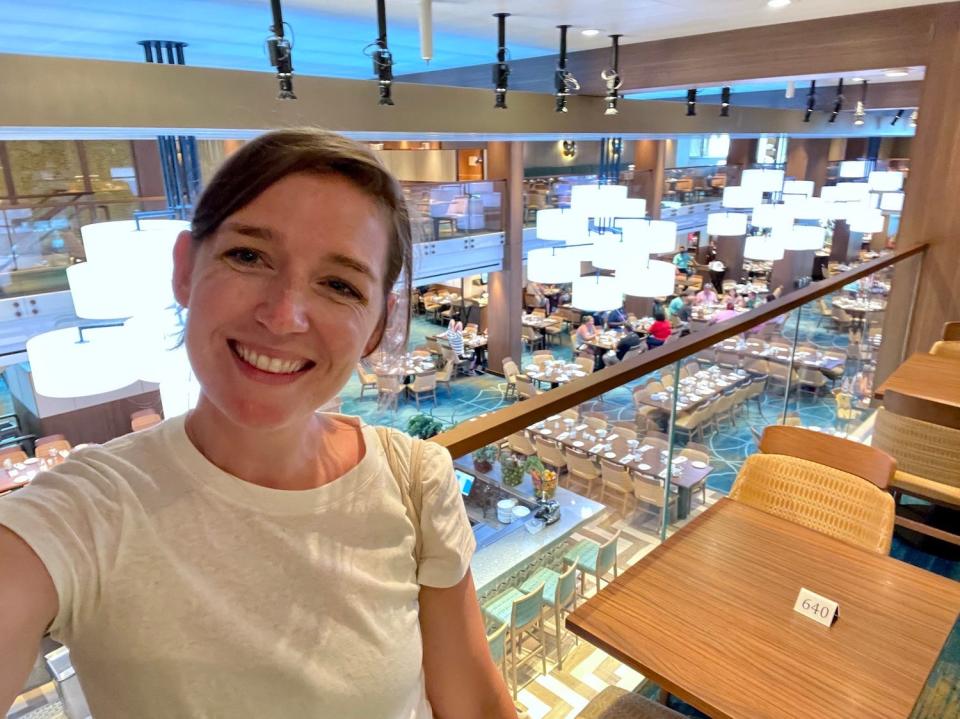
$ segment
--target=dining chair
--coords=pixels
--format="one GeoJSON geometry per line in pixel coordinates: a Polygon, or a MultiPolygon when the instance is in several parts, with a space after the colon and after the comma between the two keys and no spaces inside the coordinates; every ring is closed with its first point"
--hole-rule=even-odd
{"type": "Polygon", "coordinates": [[[633,493],[632,479],[629,468],[605,459],[601,459],[601,487],[600,502],[605,504],[608,491],[621,498],[621,512],[625,517],[628,513],[628,505],[633,493]]]}
{"type": "Polygon", "coordinates": [[[596,593],[601,590],[601,580],[609,582],[605,577],[612,569],[614,580],[618,575],[618,565],[617,544],[621,534],[621,530],[617,530],[609,540],[602,544],[589,539],[582,539],[563,556],[564,565],[573,564],[580,572],[580,596],[586,599],[585,588],[585,575],[590,574],[595,578],[596,593]]]}
{"type": "Polygon", "coordinates": [[[376,390],[378,387],[376,373],[369,370],[363,362],[359,362],[356,367],[357,373],[361,384],[360,393],[360,398],[363,398],[366,389],[372,389],[376,390]]]}
{"type": "Polygon", "coordinates": [[[520,454],[526,457],[532,456],[537,454],[536,448],[524,432],[518,432],[508,435],[506,442],[508,449],[516,454],[520,454]]]}
{"type": "MultiPolygon", "coordinates": [[[[906,494],[954,511],[960,509],[960,422],[938,407],[932,407],[921,400],[917,400],[888,389],[884,396],[884,406],[877,410],[871,446],[890,454],[898,464],[891,484],[896,504],[900,504],[901,495],[906,494]]],[[[897,515],[896,524],[918,532],[960,546],[960,533],[955,526],[952,531],[945,526],[933,527],[911,518],[897,515]]]]}
{"type": "Polygon", "coordinates": [[[678,412],[674,420],[674,431],[679,435],[683,436],[688,441],[698,434],[702,440],[704,437],[704,423],[710,412],[713,408],[714,402],[707,401],[702,403],[691,411],[682,411],[678,412]]]}
{"type": "Polygon", "coordinates": [[[617,421],[607,424],[610,431],[625,440],[637,440],[637,433],[635,427],[635,422],[617,421]]]}
{"type": "Polygon", "coordinates": [[[531,327],[527,326],[523,326],[521,330],[521,340],[532,350],[540,348],[542,346],[543,336],[538,331],[531,327]]]}
{"type": "Polygon", "coordinates": [[[541,392],[526,375],[519,374],[514,378],[517,396],[521,400],[530,399],[540,394],[541,392]]]}
{"type": "Polygon", "coordinates": [[[735,395],[733,390],[728,392],[722,392],[715,400],[713,406],[713,416],[716,427],[719,429],[722,420],[728,420],[734,427],[736,423],[733,414],[735,395]]]}
{"type": "Polygon", "coordinates": [[[460,357],[454,352],[452,348],[446,347],[442,347],[442,356],[445,363],[453,365],[453,370],[452,374],[462,373],[466,374],[473,361],[470,357],[460,357]]]}
{"type": "Polygon", "coordinates": [[[576,609],[577,603],[576,580],[576,565],[571,565],[561,573],[546,567],[537,570],[520,586],[521,592],[529,592],[539,586],[543,587],[543,603],[549,608],[553,610],[554,616],[555,640],[557,659],[557,668],[563,670],[562,634],[564,630],[563,615],[576,609]]]}
{"type": "Polygon", "coordinates": [[[435,380],[438,385],[444,385],[447,391],[449,397],[451,393],[451,382],[456,366],[448,362],[438,368],[435,372],[435,380]]]}
{"type": "Polygon", "coordinates": [[[502,361],[503,375],[507,382],[503,395],[505,400],[510,394],[512,391],[516,397],[517,392],[516,383],[516,378],[520,371],[515,361],[510,357],[505,357],[502,361]]]}
{"type": "Polygon", "coordinates": [[[51,452],[56,453],[63,451],[69,452],[72,448],[71,443],[61,434],[55,434],[42,437],[37,439],[34,444],[34,456],[40,458],[49,456],[51,452]]]}
{"type": "MultiPolygon", "coordinates": [[[[706,445],[690,442],[680,451],[679,455],[685,457],[690,461],[702,462],[708,465],[710,464],[710,450],[706,445]]],[[[702,504],[706,502],[706,476],[698,483],[690,487],[691,494],[695,493],[698,489],[701,491],[702,504]]]]}
{"type": "Polygon", "coordinates": [[[827,385],[828,379],[819,368],[809,367],[801,365],[798,370],[797,377],[798,387],[801,391],[805,389],[811,390],[815,398],[819,398],[821,390],[827,385]]]}
{"type": "Polygon", "coordinates": [[[535,317],[546,318],[546,313],[545,309],[538,307],[532,309],[531,315],[535,317]]]}
{"type": "Polygon", "coordinates": [[[560,315],[553,314],[549,316],[556,321],[552,324],[546,325],[543,329],[544,336],[546,340],[552,342],[558,339],[565,331],[564,327],[565,321],[560,315]]]}
{"type": "Polygon", "coordinates": [[[960,341],[947,341],[941,340],[935,342],[932,346],[929,353],[933,355],[960,360],[960,341]]]}
{"type": "Polygon", "coordinates": [[[547,362],[551,362],[555,360],[553,353],[550,351],[545,351],[542,350],[533,352],[532,357],[532,363],[537,365],[540,371],[544,371],[547,362]]]}
{"type": "Polygon", "coordinates": [[[385,408],[390,407],[396,409],[399,397],[403,392],[403,387],[400,376],[395,374],[383,374],[377,373],[376,379],[378,394],[378,403],[385,408]]]}
{"type": "Polygon", "coordinates": [[[544,437],[538,434],[534,434],[533,437],[537,455],[543,464],[549,469],[554,470],[557,474],[559,480],[560,475],[564,473],[567,465],[565,456],[559,445],[554,441],[544,437]]]}
{"type": "Polygon", "coordinates": [[[569,476],[581,481],[586,484],[586,492],[588,497],[593,496],[595,492],[595,485],[600,481],[601,475],[600,470],[588,454],[579,450],[571,448],[567,448],[565,454],[569,476]]]}
{"type": "Polygon", "coordinates": [[[9,461],[12,464],[18,464],[28,459],[28,455],[19,446],[15,446],[1,450],[0,451],[0,465],[2,465],[9,461]]]}
{"type": "Polygon", "coordinates": [[[864,549],[885,555],[890,551],[895,515],[894,499],[887,491],[897,463],[887,454],[875,448],[822,433],[797,427],[771,426],[764,429],[759,450],[763,453],[748,456],[737,476],[729,495],[732,499],[864,549]]]}
{"type": "Polygon", "coordinates": [[[588,374],[594,372],[595,360],[591,353],[590,357],[579,356],[574,359],[574,363],[578,365],[581,371],[588,374]]]}
{"type": "Polygon", "coordinates": [[[542,673],[546,676],[546,647],[543,623],[543,584],[539,584],[526,593],[514,588],[509,589],[494,598],[483,606],[483,613],[490,619],[499,623],[508,624],[508,634],[513,696],[516,701],[518,689],[517,671],[519,663],[530,659],[539,653],[542,661],[542,673]],[[525,656],[522,655],[523,633],[530,635],[538,645],[525,656]]]}
{"type": "Polygon", "coordinates": [[[660,451],[667,451],[669,446],[669,439],[662,433],[652,432],[645,435],[640,445],[649,445],[660,451]]]}
{"type": "Polygon", "coordinates": [[[615,685],[608,685],[592,698],[584,708],[576,715],[575,719],[683,719],[683,715],[657,702],[647,698],[635,692],[627,690],[615,685]]]}
{"type": "Polygon", "coordinates": [[[407,390],[414,397],[418,411],[420,407],[420,400],[422,396],[427,396],[431,397],[436,407],[437,401],[436,395],[437,375],[436,370],[415,375],[414,382],[407,386],[407,390]]]}
{"type": "Polygon", "coordinates": [[[569,419],[575,422],[579,423],[580,419],[579,410],[576,408],[571,408],[561,412],[561,417],[564,419],[569,419]]]}

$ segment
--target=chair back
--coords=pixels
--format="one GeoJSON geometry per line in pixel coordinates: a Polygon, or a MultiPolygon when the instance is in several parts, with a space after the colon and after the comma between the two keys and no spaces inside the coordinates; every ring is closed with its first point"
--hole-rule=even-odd
{"type": "Polygon", "coordinates": [[[426,339],[425,344],[428,350],[433,354],[438,356],[442,355],[442,347],[438,341],[434,339],[426,339]]]}
{"type": "Polygon", "coordinates": [[[50,437],[46,437],[36,440],[34,447],[34,455],[39,458],[47,457],[52,453],[57,453],[61,451],[65,451],[69,452],[72,448],[71,442],[63,438],[63,435],[51,435],[50,437]]]}
{"type": "Polygon", "coordinates": [[[401,383],[400,376],[395,374],[376,374],[376,381],[379,392],[396,393],[401,390],[401,383]]]}
{"type": "Polygon", "coordinates": [[[668,440],[648,434],[643,440],[641,444],[653,446],[655,448],[659,451],[664,451],[668,450],[669,444],[668,440]]]}
{"type": "Polygon", "coordinates": [[[710,460],[710,450],[704,445],[698,444],[693,442],[689,442],[684,449],[680,450],[680,455],[694,461],[700,461],[709,464],[710,460]]]}
{"type": "Polygon", "coordinates": [[[898,473],[902,472],[954,487],[960,487],[960,429],[940,425],[898,414],[882,406],[877,412],[872,442],[874,447],[889,453],[896,459],[898,473]]]}
{"type": "Polygon", "coordinates": [[[449,383],[455,370],[455,364],[448,362],[434,372],[436,382],[449,383]]]}
{"type": "Polygon", "coordinates": [[[855,476],[870,482],[882,490],[888,487],[896,469],[896,461],[886,453],[873,447],[823,433],[797,427],[773,425],[765,428],[759,450],[766,454],[787,455],[823,465],[855,476]]]}
{"type": "Polygon", "coordinates": [[[635,430],[631,428],[623,426],[618,423],[615,428],[611,427],[612,431],[625,440],[636,440],[637,434],[635,430]]]}
{"type": "Polygon", "coordinates": [[[529,378],[523,375],[517,375],[514,380],[518,397],[529,399],[535,397],[539,393],[529,378]]]}
{"type": "Polygon", "coordinates": [[[606,542],[600,545],[597,557],[597,576],[602,576],[615,566],[617,562],[617,544],[621,534],[621,530],[617,530],[615,534],[606,542]]]}
{"type": "Polygon", "coordinates": [[[601,462],[601,475],[603,483],[612,487],[621,492],[629,493],[632,489],[632,480],[629,469],[621,465],[602,459],[601,462]]]}
{"type": "Polygon", "coordinates": [[[946,322],[943,327],[941,339],[944,341],[960,341],[960,322],[956,321],[949,322],[946,322]]]}
{"type": "Polygon", "coordinates": [[[506,379],[511,383],[515,382],[516,376],[520,373],[517,364],[510,358],[508,357],[503,359],[503,372],[506,379]]]}
{"type": "Polygon", "coordinates": [[[534,435],[534,443],[536,447],[537,456],[542,460],[544,464],[560,469],[566,467],[566,459],[560,447],[554,442],[538,435],[534,435]]]}
{"type": "Polygon", "coordinates": [[[769,513],[780,518],[822,533],[861,548],[885,555],[889,553],[895,517],[894,499],[890,494],[860,477],[824,464],[793,456],[778,454],[755,454],[746,459],[729,494],[730,498],[769,513]]]}
{"type": "Polygon", "coordinates": [[[591,431],[602,430],[607,429],[607,422],[605,418],[594,416],[591,415],[594,413],[584,413],[582,417],[583,423],[587,424],[591,431]]]}
{"type": "Polygon", "coordinates": [[[523,432],[517,432],[508,436],[508,447],[514,452],[526,456],[530,456],[536,454],[536,449],[527,437],[523,432]]]}
{"type": "Polygon", "coordinates": [[[593,372],[594,368],[594,361],[592,358],[579,356],[574,359],[574,363],[578,365],[582,371],[589,374],[593,372]]]}
{"type": "Polygon", "coordinates": [[[634,496],[639,500],[647,504],[662,508],[664,505],[664,487],[658,480],[645,477],[639,476],[634,478],[633,483],[634,496]]]}
{"type": "Polygon", "coordinates": [[[24,462],[29,456],[18,446],[14,446],[0,451],[0,464],[8,460],[12,463],[15,464],[24,462]]]}
{"type": "Polygon", "coordinates": [[[600,471],[588,455],[579,451],[572,449],[567,449],[565,453],[568,469],[571,474],[581,478],[590,480],[595,479],[600,476],[600,471]]]}
{"type": "Polygon", "coordinates": [[[941,340],[934,343],[930,350],[930,354],[953,359],[960,360],[960,341],[945,341],[941,340]]]}
{"type": "Polygon", "coordinates": [[[528,594],[515,600],[512,605],[511,622],[511,626],[515,629],[523,628],[533,623],[539,619],[542,612],[544,583],[541,582],[528,594]]]}
{"type": "Polygon", "coordinates": [[[435,390],[437,379],[437,373],[434,371],[429,371],[415,376],[414,382],[410,385],[410,389],[415,392],[427,392],[435,390]]]}
{"type": "Polygon", "coordinates": [[[506,638],[508,626],[503,623],[498,629],[491,634],[487,635],[488,646],[490,651],[493,662],[498,665],[504,662],[506,654],[506,638]]]}
{"type": "Polygon", "coordinates": [[[554,603],[554,607],[564,607],[575,598],[576,590],[576,563],[569,566],[564,572],[560,574],[557,581],[555,590],[554,603]]]}

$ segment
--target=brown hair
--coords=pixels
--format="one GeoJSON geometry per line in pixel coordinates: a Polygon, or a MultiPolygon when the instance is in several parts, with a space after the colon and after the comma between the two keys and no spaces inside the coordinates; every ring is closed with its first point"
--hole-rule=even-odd
{"type": "Polygon", "coordinates": [[[222,164],[204,190],[195,207],[191,228],[194,240],[200,242],[212,236],[227,218],[250,203],[275,183],[292,174],[335,175],[347,179],[376,202],[383,212],[387,224],[389,245],[383,284],[384,304],[377,345],[381,344],[388,333],[392,351],[405,345],[409,331],[408,299],[412,280],[412,237],[407,204],[400,185],[369,148],[341,135],[315,128],[294,128],[268,132],[245,144],[222,164]],[[402,274],[402,281],[392,331],[387,333],[386,299],[402,274]]]}

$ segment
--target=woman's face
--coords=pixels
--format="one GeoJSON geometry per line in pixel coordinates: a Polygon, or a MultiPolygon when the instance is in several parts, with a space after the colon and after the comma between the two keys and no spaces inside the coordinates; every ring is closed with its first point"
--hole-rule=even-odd
{"type": "Polygon", "coordinates": [[[383,212],[372,199],[342,177],[295,174],[278,181],[244,208],[229,216],[212,236],[197,244],[186,231],[178,239],[175,251],[174,289],[178,302],[189,308],[186,342],[189,358],[203,391],[200,408],[206,403],[235,425],[251,428],[276,429],[305,422],[317,408],[334,397],[343,387],[360,357],[370,351],[379,337],[384,305],[383,283],[389,236],[383,212]]]}

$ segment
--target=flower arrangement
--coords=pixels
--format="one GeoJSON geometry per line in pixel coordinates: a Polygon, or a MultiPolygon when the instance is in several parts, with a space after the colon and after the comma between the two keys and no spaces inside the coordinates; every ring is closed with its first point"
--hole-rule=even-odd
{"type": "Polygon", "coordinates": [[[474,465],[477,470],[481,472],[490,472],[494,463],[497,459],[499,455],[499,448],[495,445],[490,444],[483,447],[473,452],[472,456],[474,465]]]}
{"type": "Polygon", "coordinates": [[[531,473],[535,493],[538,498],[547,499],[551,498],[555,495],[558,483],[557,473],[551,470],[546,470],[541,473],[531,473]]]}

